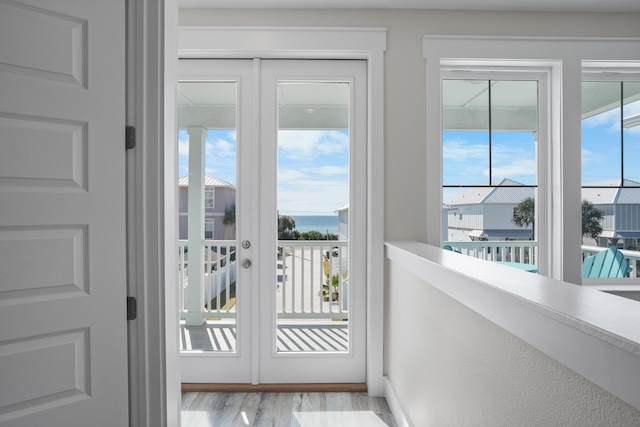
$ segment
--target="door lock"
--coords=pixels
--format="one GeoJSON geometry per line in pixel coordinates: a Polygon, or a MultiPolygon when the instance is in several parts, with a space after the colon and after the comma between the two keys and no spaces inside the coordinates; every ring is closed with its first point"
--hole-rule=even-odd
{"type": "Polygon", "coordinates": [[[250,248],[251,244],[249,240],[243,240],[241,244],[241,245],[243,249],[247,249],[250,248]]]}
{"type": "Polygon", "coordinates": [[[246,258],[242,260],[241,265],[242,267],[246,269],[250,267],[251,265],[251,260],[247,258],[246,258]]]}

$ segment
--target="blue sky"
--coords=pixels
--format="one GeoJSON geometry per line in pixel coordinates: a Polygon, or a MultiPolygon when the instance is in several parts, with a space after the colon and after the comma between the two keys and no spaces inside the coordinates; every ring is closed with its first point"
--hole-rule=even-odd
{"type": "MultiPolygon", "coordinates": [[[[620,143],[621,137],[620,110],[619,107],[584,120],[582,124],[582,178],[584,184],[598,181],[620,179],[621,169],[620,143]]],[[[489,179],[489,165],[488,132],[443,132],[443,183],[451,185],[487,184],[489,179]]],[[[493,132],[492,139],[493,156],[492,163],[492,178],[494,182],[506,177],[524,184],[536,184],[535,171],[535,147],[532,132],[493,132]]],[[[624,130],[625,178],[640,182],[640,126],[624,130]]],[[[640,100],[625,106],[624,116],[629,117],[640,113],[640,100]]],[[[442,201],[447,202],[456,194],[466,189],[463,188],[444,188],[442,201]]]]}
{"type": "MultiPolygon", "coordinates": [[[[278,169],[278,207],[281,213],[290,215],[311,214],[332,214],[334,210],[348,203],[348,131],[296,131],[282,130],[279,134],[278,169]]],[[[582,152],[582,174],[584,183],[620,178],[620,109],[614,109],[584,120],[582,124],[583,143],[582,152]]],[[[444,132],[443,137],[443,180],[445,184],[487,184],[489,177],[488,132],[444,132]]],[[[493,181],[506,177],[524,184],[536,184],[535,169],[535,143],[531,132],[494,132],[492,139],[493,155],[493,181]]],[[[206,173],[236,185],[236,133],[232,130],[209,131],[206,141],[206,173]]],[[[625,178],[640,182],[640,126],[624,130],[625,162],[625,178]]],[[[188,136],[186,131],[179,131],[179,176],[186,176],[188,172],[188,136]]],[[[625,106],[624,117],[640,114],[640,101],[625,106]]],[[[443,189],[443,198],[445,202],[464,189],[443,189]]]]}
{"type": "MultiPolygon", "coordinates": [[[[348,131],[280,130],[278,137],[278,208],[281,214],[295,215],[308,214],[329,214],[348,203],[348,154],[349,142],[348,131]]],[[[206,139],[205,169],[207,174],[236,185],[236,132],[229,130],[210,130],[206,139]]],[[[178,140],[179,146],[179,176],[188,176],[188,135],[186,131],[180,131],[178,140]]]]}

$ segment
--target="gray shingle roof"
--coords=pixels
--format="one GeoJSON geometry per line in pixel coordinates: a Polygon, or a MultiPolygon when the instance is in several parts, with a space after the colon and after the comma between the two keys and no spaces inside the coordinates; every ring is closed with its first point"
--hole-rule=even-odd
{"type": "Polygon", "coordinates": [[[534,197],[535,193],[535,189],[530,187],[524,187],[521,183],[505,178],[495,185],[495,187],[471,188],[457,195],[446,204],[453,205],[484,204],[518,204],[528,197],[534,197]]]}

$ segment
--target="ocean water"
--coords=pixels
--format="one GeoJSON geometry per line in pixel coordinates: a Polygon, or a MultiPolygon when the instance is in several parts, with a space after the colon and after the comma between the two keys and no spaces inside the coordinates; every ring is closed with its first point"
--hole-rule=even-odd
{"type": "Polygon", "coordinates": [[[290,215],[295,220],[296,226],[296,230],[300,232],[317,231],[324,233],[328,232],[334,234],[338,233],[338,215],[290,215]]]}

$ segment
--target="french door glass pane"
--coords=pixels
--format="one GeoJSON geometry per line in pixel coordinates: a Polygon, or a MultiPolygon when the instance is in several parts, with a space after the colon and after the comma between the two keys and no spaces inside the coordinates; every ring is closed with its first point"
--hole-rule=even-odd
{"type": "Polygon", "coordinates": [[[298,81],[280,81],[278,85],[277,194],[278,240],[277,245],[277,275],[274,288],[276,293],[277,329],[275,348],[278,353],[294,352],[305,353],[349,351],[349,262],[348,258],[349,192],[349,108],[350,90],[348,82],[298,81]]]}
{"type": "MultiPolygon", "coordinates": [[[[442,109],[443,133],[443,185],[458,185],[487,184],[490,161],[489,138],[489,80],[443,80],[442,85],[443,94],[442,109]]],[[[448,200],[448,193],[443,200],[448,200]]]]}
{"type": "Polygon", "coordinates": [[[214,352],[233,353],[237,352],[236,337],[236,279],[237,275],[235,221],[237,169],[236,162],[236,112],[237,84],[233,82],[180,82],[179,87],[179,125],[178,148],[179,190],[179,276],[181,323],[181,352],[214,352]],[[188,232],[191,227],[202,228],[200,240],[188,232]]]}
{"type": "Polygon", "coordinates": [[[623,96],[624,100],[623,111],[624,164],[624,178],[630,180],[634,181],[633,185],[640,185],[640,82],[623,82],[623,96]]]}
{"type": "Polygon", "coordinates": [[[443,216],[442,233],[444,248],[496,262],[506,262],[513,267],[533,272],[537,271],[537,246],[535,230],[536,213],[538,132],[538,82],[525,80],[445,79],[442,83],[442,120],[443,216]]]}
{"type": "Polygon", "coordinates": [[[620,185],[621,173],[621,156],[620,117],[621,111],[620,106],[621,86],[620,82],[582,82],[582,186],[603,186],[620,185]]]}
{"type": "Polygon", "coordinates": [[[538,130],[538,81],[492,81],[491,96],[491,143],[492,171],[491,178],[493,184],[499,183],[505,180],[524,185],[537,185],[536,172],[536,141],[538,130]]]}

